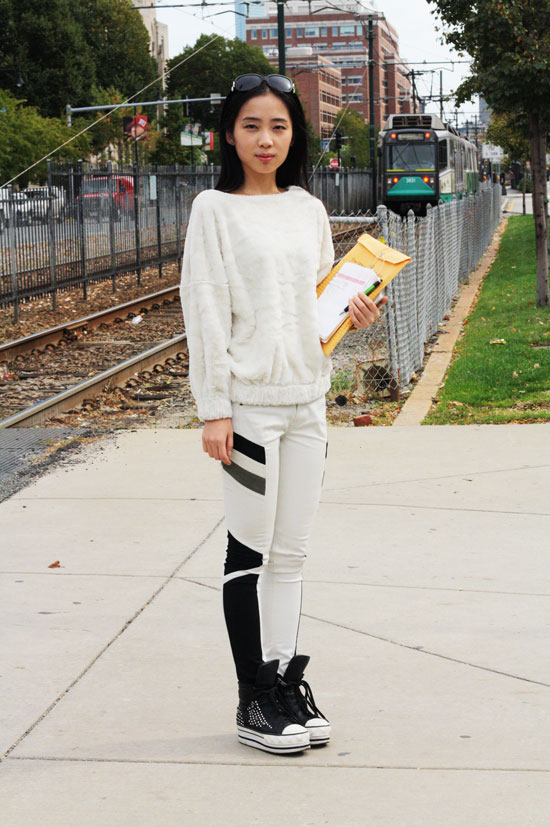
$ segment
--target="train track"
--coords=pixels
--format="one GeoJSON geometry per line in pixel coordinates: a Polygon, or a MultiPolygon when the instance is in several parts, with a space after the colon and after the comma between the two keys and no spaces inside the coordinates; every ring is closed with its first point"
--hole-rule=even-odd
{"type": "Polygon", "coordinates": [[[135,406],[167,397],[168,385],[140,387],[137,376],[166,373],[170,381],[187,376],[186,336],[181,331],[183,326],[178,287],[172,287],[88,316],[0,346],[0,395],[0,428],[37,425],[86,403],[106,388],[119,388],[126,383],[129,403],[135,406]],[[122,329],[123,336],[112,337],[122,329]],[[142,349],[145,340],[150,347],[142,349]]]}

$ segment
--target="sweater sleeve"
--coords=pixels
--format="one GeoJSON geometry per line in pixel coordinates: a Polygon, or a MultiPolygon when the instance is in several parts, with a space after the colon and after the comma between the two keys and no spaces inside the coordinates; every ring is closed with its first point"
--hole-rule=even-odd
{"type": "Polygon", "coordinates": [[[329,218],[324,205],[320,202],[322,217],[321,248],[317,279],[318,285],[330,271],[334,265],[334,261],[335,255],[329,218]]]}
{"type": "Polygon", "coordinates": [[[232,411],[230,396],[230,368],[227,350],[231,339],[231,308],[230,295],[215,218],[205,193],[201,193],[193,202],[185,240],[180,293],[188,344],[191,389],[197,405],[199,416],[203,421],[231,417],[232,411]]]}

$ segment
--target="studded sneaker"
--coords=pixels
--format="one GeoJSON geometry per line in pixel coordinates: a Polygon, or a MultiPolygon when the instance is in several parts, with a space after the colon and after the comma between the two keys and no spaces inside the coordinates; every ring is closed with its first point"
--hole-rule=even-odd
{"type": "Polygon", "coordinates": [[[316,706],[310,686],[303,678],[304,671],[310,659],[307,655],[296,655],[289,661],[283,677],[279,677],[278,692],[284,706],[295,721],[305,727],[310,732],[310,746],[319,746],[328,743],[331,733],[331,727],[328,721],[316,706]]]}
{"type": "Polygon", "coordinates": [[[309,749],[310,743],[309,730],[289,717],[287,710],[279,697],[277,681],[278,659],[262,664],[259,668],[254,686],[239,684],[239,704],[237,710],[237,723],[238,739],[240,743],[269,752],[279,754],[294,753],[309,749]]]}

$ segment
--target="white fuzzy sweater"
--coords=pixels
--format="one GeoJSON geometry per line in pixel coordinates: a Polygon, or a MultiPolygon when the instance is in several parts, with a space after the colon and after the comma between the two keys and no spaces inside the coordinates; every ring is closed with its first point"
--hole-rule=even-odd
{"type": "Polygon", "coordinates": [[[185,241],[181,286],[181,295],[190,359],[190,382],[201,420],[231,417],[233,402],[256,405],[283,405],[310,402],[324,394],[330,386],[330,359],[324,355],[319,341],[316,286],[333,266],[334,252],[328,216],[322,202],[301,187],[291,186],[284,193],[248,196],[209,190],[198,193],[193,203],[185,241]]]}

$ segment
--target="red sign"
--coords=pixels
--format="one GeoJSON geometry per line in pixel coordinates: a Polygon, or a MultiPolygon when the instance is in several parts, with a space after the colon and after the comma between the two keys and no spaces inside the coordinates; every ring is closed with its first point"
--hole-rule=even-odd
{"type": "Polygon", "coordinates": [[[338,158],[331,158],[329,162],[329,167],[335,169],[336,169],[339,167],[338,158]]]}
{"type": "Polygon", "coordinates": [[[126,117],[123,120],[124,137],[138,139],[144,137],[146,137],[148,124],[148,116],[144,115],[138,115],[134,118],[126,117]]]}

